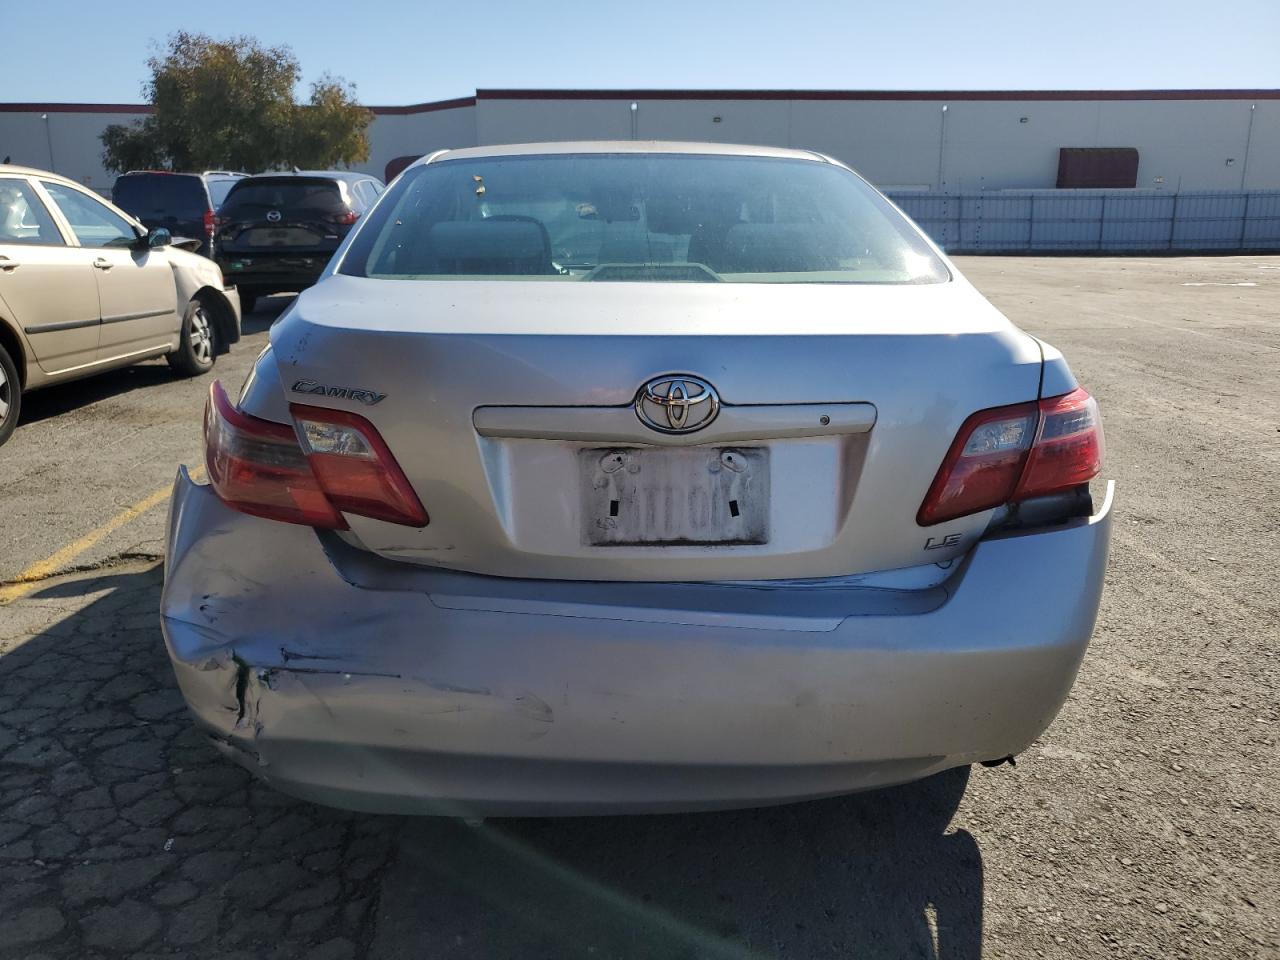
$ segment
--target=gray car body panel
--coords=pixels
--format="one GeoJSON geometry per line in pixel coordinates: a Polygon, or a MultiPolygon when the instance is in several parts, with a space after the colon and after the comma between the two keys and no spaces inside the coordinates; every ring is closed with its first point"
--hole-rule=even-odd
{"type": "Polygon", "coordinates": [[[743,806],[843,793],[914,779],[953,766],[1017,754],[1046,728],[1065,699],[1092,631],[1101,594],[1110,532],[1110,484],[1095,515],[1046,530],[983,540],[930,586],[898,591],[845,582],[832,585],[570,584],[504,580],[381,561],[307,529],[235,513],[180,471],[171,500],[162,625],[178,682],[199,723],[227,754],[278,788],[320,802],[363,810],[479,816],[640,812],[743,806]]]}
{"type": "MultiPolygon", "coordinates": [[[[305,292],[271,331],[272,350],[259,361],[261,381],[278,383],[289,401],[357,412],[380,430],[433,520],[421,530],[350,515],[351,541],[395,559],[505,576],[580,579],[664,580],[822,577],[902,567],[963,554],[985,530],[988,511],[927,528],[916,526],[916,512],[961,422],[975,410],[1037,399],[1041,378],[1042,350],[962,280],[933,285],[592,283],[376,280],[336,275],[305,292]],[[541,408],[546,421],[587,417],[616,424],[611,441],[621,446],[636,444],[639,424],[629,406],[645,381],[672,371],[697,375],[714,384],[722,400],[721,427],[761,406],[810,411],[818,424],[824,402],[833,426],[825,437],[801,425],[769,442],[775,462],[771,498],[779,535],[764,545],[589,548],[582,543],[577,481],[576,450],[608,441],[606,432],[584,441],[497,435],[476,425],[495,407],[541,408]],[[375,405],[301,392],[314,383],[371,390],[386,396],[375,405]],[[875,428],[864,434],[841,433],[839,411],[852,403],[874,410],[875,428]],[[958,534],[940,553],[926,552],[926,544],[958,534]]],[[[248,413],[285,421],[278,394],[254,388],[243,397],[248,413]]],[[[716,428],[678,438],[645,429],[650,447],[716,440],[716,428]]]]}

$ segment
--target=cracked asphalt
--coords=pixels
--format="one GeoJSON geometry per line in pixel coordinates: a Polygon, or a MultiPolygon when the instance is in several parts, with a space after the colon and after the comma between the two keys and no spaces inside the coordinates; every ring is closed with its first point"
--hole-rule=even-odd
{"type": "MultiPolygon", "coordinates": [[[[1280,258],[1164,259],[963,259],[959,265],[1015,322],[1061,348],[1102,407],[1118,501],[1111,564],[1099,625],[1073,694],[1053,727],[1011,768],[963,770],[896,790],[766,810],[687,816],[461,822],[348,814],[290,800],[219,756],[190,725],[168,669],[157,621],[164,506],[156,506],[85,549],[0,612],[0,957],[396,958],[1095,957],[1280,958],[1280,663],[1280,596],[1273,585],[1280,549],[1280,258]]],[[[0,450],[0,583],[77,540],[170,481],[177,462],[199,463],[199,415],[208,381],[175,381],[162,362],[33,395],[13,441],[0,450]]],[[[217,371],[238,386],[282,301],[274,298],[249,322],[247,338],[217,371]]]]}

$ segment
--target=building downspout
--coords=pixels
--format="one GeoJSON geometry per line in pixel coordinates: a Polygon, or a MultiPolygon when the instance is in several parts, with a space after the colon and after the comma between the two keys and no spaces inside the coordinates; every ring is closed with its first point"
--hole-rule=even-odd
{"type": "Polygon", "coordinates": [[[948,110],[948,105],[941,106],[940,125],[939,152],[937,182],[938,184],[938,191],[942,193],[944,185],[944,170],[946,135],[946,125],[948,110]]]}
{"type": "Polygon", "coordinates": [[[49,114],[41,114],[40,119],[45,121],[45,141],[49,147],[49,173],[58,173],[58,169],[54,164],[54,133],[50,130],[49,114]]]}
{"type": "Polygon", "coordinates": [[[1243,192],[1246,188],[1246,180],[1249,163],[1252,134],[1256,112],[1256,103],[1250,106],[1249,120],[1247,129],[1246,140],[1241,172],[1241,179],[1240,188],[1243,192]]]}

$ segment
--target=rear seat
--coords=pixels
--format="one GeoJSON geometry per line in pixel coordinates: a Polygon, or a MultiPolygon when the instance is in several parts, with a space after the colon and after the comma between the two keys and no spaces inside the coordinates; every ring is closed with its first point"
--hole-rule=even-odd
{"type": "Polygon", "coordinates": [[[794,223],[738,223],[729,228],[719,254],[721,262],[708,265],[720,273],[802,272],[839,269],[841,260],[852,255],[852,240],[847,231],[834,224],[794,223]]]}
{"type": "Polygon", "coordinates": [[[432,224],[424,242],[407,244],[401,256],[403,262],[397,268],[420,274],[525,275],[546,275],[555,273],[551,258],[550,241],[545,227],[533,218],[494,217],[475,221],[448,221],[432,224]]]}

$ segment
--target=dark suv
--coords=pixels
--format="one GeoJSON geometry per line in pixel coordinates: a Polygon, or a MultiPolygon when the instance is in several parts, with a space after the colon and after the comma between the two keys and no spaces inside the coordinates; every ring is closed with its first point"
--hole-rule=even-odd
{"type": "Polygon", "coordinates": [[[270,174],[245,178],[234,185],[219,212],[215,257],[228,281],[239,288],[243,313],[249,313],[257,296],[302,289],[314,283],[347,233],[383,190],[384,184],[368,175],[343,171],[301,171],[291,174],[270,174]]]}
{"type": "Polygon", "coordinates": [[[138,218],[148,228],[162,227],[169,230],[173,237],[200,240],[199,254],[212,257],[211,243],[215,232],[217,210],[234,184],[248,175],[227,171],[207,171],[203,173],[176,173],[164,171],[131,171],[117,178],[112,189],[112,203],[138,218]]]}

